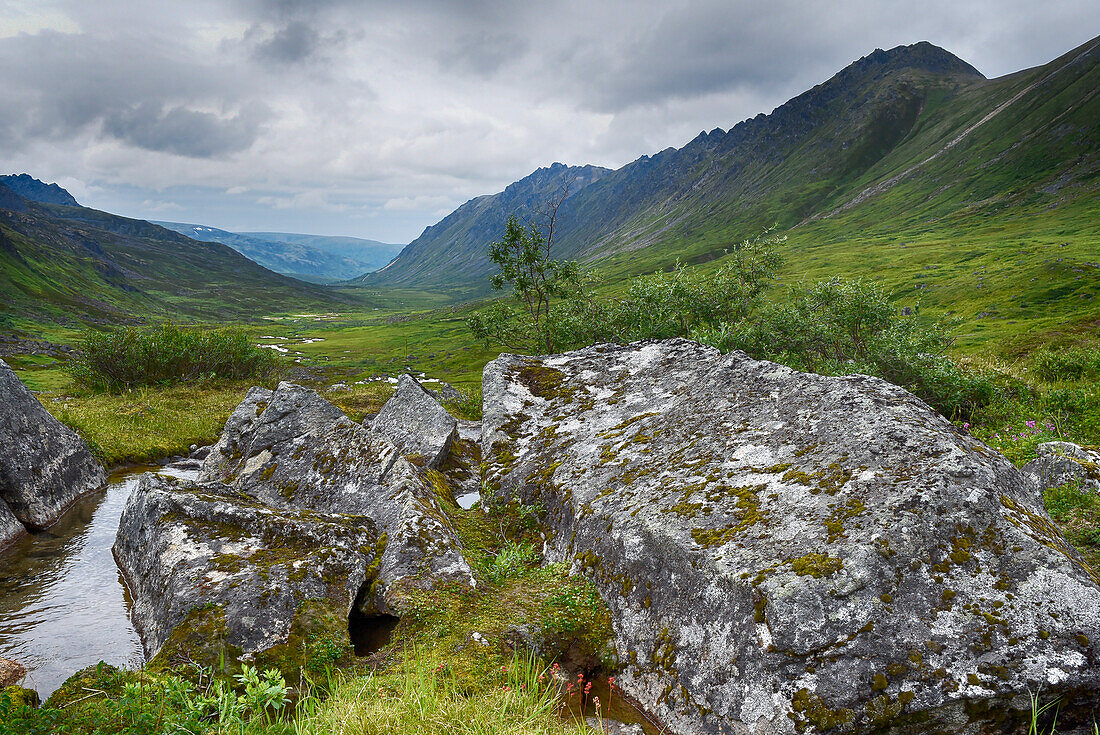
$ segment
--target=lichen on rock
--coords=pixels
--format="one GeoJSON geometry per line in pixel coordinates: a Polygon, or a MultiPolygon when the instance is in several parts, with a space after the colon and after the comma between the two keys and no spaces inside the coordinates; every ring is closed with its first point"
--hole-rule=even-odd
{"type": "Polygon", "coordinates": [[[907,391],[869,376],[823,377],[680,340],[623,346],[599,345],[563,355],[537,357],[503,355],[485,368],[482,446],[488,484],[500,500],[516,497],[540,508],[549,561],[572,561],[575,570],[593,577],[612,613],[619,658],[628,663],[616,683],[674,732],[728,733],[865,732],[884,726],[894,733],[976,733],[1026,715],[1029,690],[1067,696],[1060,723],[1086,718],[1096,704],[1100,594],[1095,574],[1049,521],[1036,488],[1004,458],[954,427],[907,391]]]}

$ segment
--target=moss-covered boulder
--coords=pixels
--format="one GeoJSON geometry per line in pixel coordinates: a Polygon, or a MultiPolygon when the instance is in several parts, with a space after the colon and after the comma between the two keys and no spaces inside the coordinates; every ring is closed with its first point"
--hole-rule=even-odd
{"type": "Polygon", "coordinates": [[[208,664],[265,654],[286,660],[288,668],[301,663],[307,648],[295,645],[295,633],[324,610],[336,631],[313,631],[337,636],[336,643],[347,643],[347,619],[361,593],[375,579],[384,541],[370,518],[305,510],[276,510],[218,483],[194,483],[146,474],[132,494],[121,521],[114,552],[134,601],[131,615],[149,657],[158,656],[165,663],[188,659],[208,664]],[[290,643],[290,651],[269,653],[290,643]]]}
{"type": "Polygon", "coordinates": [[[253,389],[232,416],[221,439],[204,462],[200,479],[225,482],[228,486],[275,509],[302,509],[369,516],[388,540],[381,562],[378,587],[373,602],[381,611],[391,613],[385,589],[399,582],[428,588],[439,582],[456,582],[473,587],[473,573],[463,556],[455,532],[423,470],[402,456],[402,450],[388,439],[352,421],[313,391],[284,381],[273,393],[253,389]]]}
{"type": "Polygon", "coordinates": [[[540,357],[502,356],[485,367],[482,449],[495,502],[516,497],[539,511],[550,561],[567,561],[594,580],[611,610],[618,653],[626,667],[615,682],[675,733],[1012,733],[1030,709],[1029,691],[1064,698],[1058,731],[1088,726],[1100,698],[1100,588],[1097,576],[1051,524],[1035,486],[998,453],[959,431],[906,390],[867,376],[822,377],[679,340],[623,346],[599,345],[563,355],[540,357]]]}

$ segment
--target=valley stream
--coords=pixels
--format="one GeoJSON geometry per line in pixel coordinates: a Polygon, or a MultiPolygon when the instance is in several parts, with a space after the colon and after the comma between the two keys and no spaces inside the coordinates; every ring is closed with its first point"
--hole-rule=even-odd
{"type": "Polygon", "coordinates": [[[105,488],[81,499],[53,526],[22,539],[0,555],[0,657],[16,660],[29,670],[23,686],[35,689],[44,700],[76,671],[102,661],[121,667],[137,667],[143,662],[142,644],[129,618],[130,600],[111,550],[125,503],[142,473],[150,471],[187,479],[196,478],[197,470],[184,461],[178,465],[125,467],[112,472],[105,488]]]}

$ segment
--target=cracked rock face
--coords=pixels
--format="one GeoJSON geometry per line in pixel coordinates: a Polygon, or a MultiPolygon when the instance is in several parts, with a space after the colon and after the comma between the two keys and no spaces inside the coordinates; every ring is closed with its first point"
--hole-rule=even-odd
{"type": "Polygon", "coordinates": [[[1056,441],[1039,444],[1037,448],[1037,457],[1022,467],[1022,472],[1033,479],[1041,491],[1074,482],[1079,484],[1081,488],[1095,492],[1100,492],[1100,453],[1088,450],[1076,444],[1069,442],[1056,441]]]}
{"type": "Polygon", "coordinates": [[[422,458],[423,463],[432,468],[439,469],[446,459],[457,434],[458,423],[411,375],[401,374],[396,391],[369,425],[372,433],[386,438],[398,447],[403,455],[422,458]]]}
{"type": "Polygon", "coordinates": [[[496,497],[518,496],[542,511],[548,561],[565,560],[595,580],[610,608],[623,670],[616,683],[676,733],[768,734],[810,732],[977,733],[1009,731],[1029,707],[1028,690],[1070,695],[1058,724],[1090,726],[1100,684],[1100,589],[1095,575],[1049,520],[1036,488],[1002,456],[955,428],[907,391],[870,376],[822,377],[679,340],[624,346],[599,345],[563,355],[536,358],[504,355],[485,367],[482,450],[496,497]]]}
{"type": "Polygon", "coordinates": [[[275,392],[253,389],[227,422],[225,433],[206,459],[199,479],[222,482],[273,508],[357,514],[371,518],[387,539],[380,575],[382,594],[371,601],[381,611],[393,613],[384,589],[400,580],[426,588],[440,581],[454,581],[474,587],[473,573],[462,555],[454,533],[429,483],[390,440],[353,422],[312,390],[282,382],[275,392]]]}
{"type": "Polygon", "coordinates": [[[219,483],[192,483],[146,473],[128,502],[113,551],[134,599],[131,615],[149,658],[159,653],[174,629],[205,605],[216,606],[228,624],[225,643],[250,656],[287,642],[293,624],[304,603],[319,600],[347,618],[361,588],[377,573],[378,532],[369,518],[294,510],[274,510],[219,483]]]}
{"type": "Polygon", "coordinates": [[[81,496],[100,488],[106,481],[105,472],[92,456],[85,443],[76,433],[53,418],[24,385],[4,361],[0,359],[0,498],[10,510],[10,514],[0,511],[0,547],[22,534],[12,523],[9,515],[13,515],[24,526],[33,530],[48,527],[81,496]]]}

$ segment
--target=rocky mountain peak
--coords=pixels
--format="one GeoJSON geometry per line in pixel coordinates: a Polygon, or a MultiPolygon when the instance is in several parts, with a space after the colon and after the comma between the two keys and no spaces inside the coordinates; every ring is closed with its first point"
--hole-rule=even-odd
{"type": "Polygon", "coordinates": [[[25,173],[15,175],[6,175],[0,176],[0,181],[13,191],[26,199],[40,203],[70,206],[80,206],[76,199],[67,191],[55,183],[48,184],[25,173]]]}

